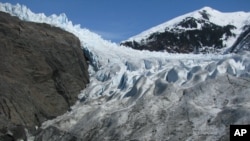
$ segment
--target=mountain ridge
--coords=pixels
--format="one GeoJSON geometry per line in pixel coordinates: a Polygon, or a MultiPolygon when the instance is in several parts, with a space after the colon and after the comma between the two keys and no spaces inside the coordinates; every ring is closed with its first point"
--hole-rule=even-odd
{"type": "Polygon", "coordinates": [[[198,10],[183,15],[172,19],[168,21],[144,31],[141,33],[132,37],[127,40],[121,42],[121,44],[135,49],[144,50],[165,51],[173,53],[177,52],[182,53],[189,53],[196,52],[197,48],[200,50],[198,51],[204,53],[215,52],[223,52],[232,46],[239,36],[243,31],[243,27],[250,24],[250,12],[231,12],[223,13],[217,10],[213,9],[209,7],[205,7],[198,10]]]}
{"type": "MultiPolygon", "coordinates": [[[[239,11],[235,12],[221,12],[217,10],[207,6],[206,6],[202,8],[185,14],[180,16],[178,16],[160,24],[152,27],[143,31],[140,33],[136,35],[131,37],[124,41],[128,41],[133,40],[138,41],[137,38],[141,38],[145,35],[146,36],[155,32],[164,32],[166,27],[171,26],[176,23],[180,22],[182,20],[186,17],[194,17],[196,15],[197,17],[201,17],[202,15],[199,14],[199,12],[204,10],[207,11],[215,11],[214,13],[221,15],[222,14],[231,14],[235,15],[236,14],[243,15],[245,17],[247,14],[247,17],[250,17],[250,12],[239,11]]],[[[229,24],[227,23],[229,22],[225,23],[225,21],[223,17],[220,22],[221,23],[216,23],[219,24],[229,24]]],[[[124,42],[123,40],[122,42],[124,42]]],[[[250,20],[249,21],[250,23],[250,20]]]]}

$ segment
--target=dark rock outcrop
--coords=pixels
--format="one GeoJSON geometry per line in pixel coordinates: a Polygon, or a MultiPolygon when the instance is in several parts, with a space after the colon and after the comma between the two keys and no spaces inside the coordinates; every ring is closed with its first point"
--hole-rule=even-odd
{"type": "MultiPolygon", "coordinates": [[[[87,63],[82,50],[80,47],[80,40],[72,34],[50,25],[20,21],[17,17],[13,17],[6,13],[0,12],[0,96],[0,139],[8,138],[7,133],[13,127],[18,130],[24,127],[30,128],[39,125],[46,120],[51,119],[66,112],[70,107],[77,100],[77,96],[81,90],[85,88],[89,80],[87,63]]],[[[16,138],[9,136],[9,138],[16,138]]]]}

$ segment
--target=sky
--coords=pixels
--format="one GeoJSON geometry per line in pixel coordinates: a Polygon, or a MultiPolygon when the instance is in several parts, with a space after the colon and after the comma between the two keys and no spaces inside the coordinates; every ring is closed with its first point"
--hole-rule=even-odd
{"type": "Polygon", "coordinates": [[[66,0],[0,0],[3,3],[7,2],[13,4],[19,3],[20,4],[25,5],[35,13],[44,13],[48,16],[54,14],[65,13],[70,21],[74,24],[80,24],[82,28],[86,28],[100,35],[105,39],[118,43],[142,32],[150,28],[187,13],[203,8],[204,6],[208,6],[217,10],[224,12],[242,11],[249,12],[250,10],[250,0],[70,0],[72,1],[66,0]]]}

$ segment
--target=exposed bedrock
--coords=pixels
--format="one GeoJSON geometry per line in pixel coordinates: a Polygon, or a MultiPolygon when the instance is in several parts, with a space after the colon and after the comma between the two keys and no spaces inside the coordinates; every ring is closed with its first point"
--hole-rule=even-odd
{"type": "Polygon", "coordinates": [[[39,125],[46,120],[51,119],[66,112],[70,106],[74,104],[80,91],[86,87],[86,85],[89,81],[88,70],[88,66],[82,50],[80,46],[80,40],[72,34],[55,27],[45,24],[41,24],[22,21],[5,13],[0,12],[0,96],[0,140],[5,138],[7,134],[12,134],[15,139],[14,130],[24,130],[24,127],[31,128],[39,125]]]}

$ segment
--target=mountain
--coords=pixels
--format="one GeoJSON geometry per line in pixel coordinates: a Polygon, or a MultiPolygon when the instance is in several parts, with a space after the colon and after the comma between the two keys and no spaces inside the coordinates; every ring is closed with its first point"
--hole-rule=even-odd
{"type": "MultiPolygon", "coordinates": [[[[93,141],[128,140],[167,140],[176,141],[182,140],[207,141],[216,140],[225,141],[229,140],[229,125],[236,124],[249,124],[250,82],[250,53],[246,51],[234,53],[220,54],[186,54],[149,51],[147,50],[137,50],[123,46],[118,45],[102,39],[100,36],[69,21],[65,15],[54,15],[46,17],[44,14],[36,14],[32,12],[24,6],[20,5],[0,4],[0,10],[16,16],[23,20],[49,24],[53,27],[55,26],[70,32],[79,38],[83,51],[89,63],[88,73],[89,71],[90,81],[86,88],[79,93],[78,97],[79,99],[75,105],[71,106],[71,110],[55,118],[45,121],[38,129],[35,134],[28,132],[28,139],[38,141],[64,141],[73,140],[82,141],[86,140],[93,141]]],[[[240,40],[236,46],[243,44],[248,43],[240,40]]],[[[247,32],[240,37],[247,40],[247,32]]]]}
{"type": "Polygon", "coordinates": [[[201,9],[178,17],[145,31],[140,34],[130,38],[120,44],[131,47],[135,49],[143,50],[158,51],[166,51],[172,53],[213,53],[218,52],[222,53],[233,45],[234,42],[238,39],[240,34],[243,32],[245,27],[250,25],[250,13],[242,12],[223,13],[209,7],[205,7],[201,9]]]}
{"type": "Polygon", "coordinates": [[[16,17],[13,17],[6,13],[0,12],[0,80],[0,141],[15,140],[21,138],[25,139],[25,132],[24,128],[30,129],[30,131],[34,130],[36,126],[40,126],[45,121],[56,117],[66,112],[76,102],[78,94],[84,89],[89,81],[89,78],[87,62],[80,45],[80,41],[72,34],[60,29],[47,24],[40,24],[22,21],[16,17]]]}

